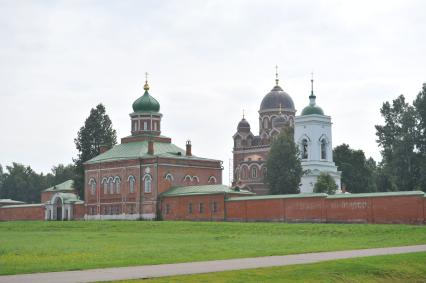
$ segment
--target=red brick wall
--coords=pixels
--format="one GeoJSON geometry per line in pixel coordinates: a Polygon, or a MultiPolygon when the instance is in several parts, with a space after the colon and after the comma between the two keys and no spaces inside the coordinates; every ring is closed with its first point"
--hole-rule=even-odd
{"type": "Polygon", "coordinates": [[[423,211],[424,197],[414,196],[399,196],[397,197],[379,197],[371,198],[373,219],[374,223],[399,223],[418,224],[423,223],[423,211]]]}
{"type": "Polygon", "coordinates": [[[393,223],[416,224],[425,223],[426,213],[426,198],[420,195],[415,195],[411,196],[392,196],[348,198],[307,197],[274,199],[243,200],[237,201],[226,201],[226,220],[233,221],[276,221],[299,222],[331,222],[354,223],[393,223]]]}
{"type": "Polygon", "coordinates": [[[55,192],[42,192],[41,195],[41,203],[44,203],[50,200],[54,193],[55,192]]]}
{"type": "Polygon", "coordinates": [[[79,220],[84,219],[85,211],[85,207],[84,203],[80,204],[74,204],[73,209],[73,219],[75,220],[79,220]]]}
{"type": "Polygon", "coordinates": [[[324,205],[325,201],[325,197],[305,197],[303,198],[291,198],[283,200],[285,210],[284,214],[286,221],[291,222],[326,222],[325,213],[325,207],[324,205]]]}
{"type": "Polygon", "coordinates": [[[161,204],[161,210],[162,216],[164,220],[207,220],[212,221],[224,220],[224,194],[216,194],[214,195],[183,196],[175,197],[170,197],[164,198],[161,204]],[[203,205],[203,211],[202,214],[199,210],[199,205],[201,202],[203,205]],[[213,210],[213,203],[216,202],[216,206],[217,210],[215,213],[213,210]],[[189,213],[189,203],[193,204],[192,205],[192,213],[189,213]],[[169,206],[169,213],[166,213],[167,206],[169,206]]]}
{"type": "Polygon", "coordinates": [[[15,220],[44,220],[44,207],[42,204],[35,206],[20,206],[20,205],[5,207],[0,207],[0,221],[15,220]]]}
{"type": "Polygon", "coordinates": [[[326,218],[327,222],[342,222],[365,223],[371,222],[373,221],[371,213],[371,202],[370,198],[339,198],[337,199],[326,199],[326,218]]]}

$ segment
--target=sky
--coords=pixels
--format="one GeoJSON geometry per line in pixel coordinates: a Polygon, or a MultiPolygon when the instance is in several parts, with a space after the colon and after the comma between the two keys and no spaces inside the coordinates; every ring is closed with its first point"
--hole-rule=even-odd
{"type": "Polygon", "coordinates": [[[380,106],[403,93],[411,103],[426,80],[426,1],[242,1],[227,0],[205,1],[148,1],[11,1],[0,0],[0,164],[4,166],[16,162],[31,166],[35,171],[49,173],[53,165],[71,163],[77,154],[73,141],[91,109],[99,103],[104,104],[119,138],[129,135],[131,104],[143,94],[144,74],[149,73],[150,94],[161,103],[162,134],[171,137],[174,143],[184,149],[186,139],[191,139],[194,155],[224,160],[223,181],[228,184],[228,166],[233,144],[232,138],[244,110],[253,132],[258,134],[258,112],[262,98],[271,90],[275,82],[275,64],[279,67],[280,86],[293,98],[298,113],[307,105],[310,91],[310,72],[314,73],[314,85],[317,103],[333,121],[333,146],[345,143],[380,161],[380,149],[377,144],[374,125],[381,124],[380,106]]]}

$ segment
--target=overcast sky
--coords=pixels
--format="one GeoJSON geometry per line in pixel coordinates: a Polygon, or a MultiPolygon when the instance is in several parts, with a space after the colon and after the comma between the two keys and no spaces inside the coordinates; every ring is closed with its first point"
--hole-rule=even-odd
{"type": "Polygon", "coordinates": [[[258,112],[262,98],[274,85],[275,64],[279,66],[280,85],[292,96],[299,114],[308,103],[310,73],[314,71],[317,102],[333,120],[333,146],[347,142],[352,148],[364,150],[367,156],[380,160],[380,150],[377,146],[374,125],[382,123],[379,110],[383,102],[391,100],[403,93],[412,102],[426,80],[426,1],[196,1],[0,1],[0,163],[4,166],[16,162],[29,165],[38,172],[49,172],[53,165],[70,163],[77,154],[73,140],[92,108],[101,102],[105,105],[120,139],[130,133],[130,114],[133,101],[143,94],[144,72],[150,72],[150,92],[161,104],[163,134],[172,138],[175,144],[184,148],[186,138],[192,140],[194,155],[224,160],[224,183],[228,182],[228,161],[232,156],[232,136],[244,110],[254,133],[258,133],[258,112]]]}

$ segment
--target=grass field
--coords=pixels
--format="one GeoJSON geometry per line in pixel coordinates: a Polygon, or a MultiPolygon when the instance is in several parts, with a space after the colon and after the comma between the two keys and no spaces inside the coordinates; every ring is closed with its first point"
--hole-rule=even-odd
{"type": "Polygon", "coordinates": [[[168,277],[146,280],[118,281],[121,283],[137,283],[142,282],[146,283],[201,282],[213,282],[217,283],[230,282],[238,283],[277,282],[360,282],[387,282],[426,282],[426,253],[415,253],[409,254],[371,257],[334,261],[312,264],[267,268],[223,272],[184,276],[168,277]]]}
{"type": "Polygon", "coordinates": [[[207,260],[290,254],[325,251],[420,244],[426,244],[426,226],[390,225],[303,224],[262,223],[166,222],[124,221],[80,221],[72,222],[0,222],[0,275],[39,272],[87,269],[94,268],[196,261],[207,260]]]}

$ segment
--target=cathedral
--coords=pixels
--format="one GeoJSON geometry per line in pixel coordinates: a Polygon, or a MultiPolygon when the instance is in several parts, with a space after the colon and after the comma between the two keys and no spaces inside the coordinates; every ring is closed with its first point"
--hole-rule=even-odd
{"type": "Polygon", "coordinates": [[[300,116],[296,116],[296,111],[294,103],[290,95],[284,91],[279,84],[278,73],[276,73],[275,85],[270,92],[265,95],[260,105],[259,114],[259,135],[253,135],[250,125],[243,115],[242,120],[238,123],[237,130],[233,137],[234,142],[233,155],[233,175],[234,185],[245,188],[259,195],[269,194],[269,189],[264,179],[267,173],[266,160],[274,138],[286,127],[294,127],[296,144],[300,149],[302,166],[306,173],[302,178],[300,189],[301,193],[312,193],[316,179],[321,172],[326,172],[333,177],[340,189],[340,173],[334,163],[332,157],[331,117],[325,115],[322,109],[316,105],[316,97],[313,91],[313,78],[310,83],[312,87],[309,105],[304,108],[300,116]]]}

